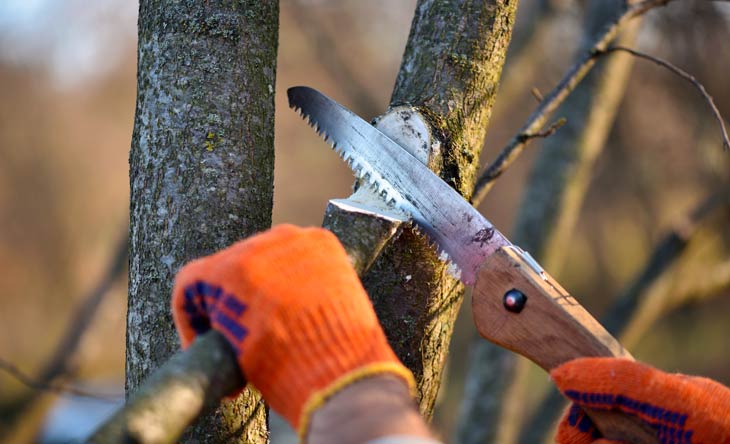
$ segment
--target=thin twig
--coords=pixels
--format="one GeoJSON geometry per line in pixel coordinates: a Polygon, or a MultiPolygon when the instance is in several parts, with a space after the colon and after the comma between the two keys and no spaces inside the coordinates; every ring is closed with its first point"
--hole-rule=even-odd
{"type": "Polygon", "coordinates": [[[68,394],[114,402],[123,397],[124,393],[114,394],[102,394],[96,393],[79,388],[63,384],[37,381],[26,374],[13,364],[5,359],[0,358],[0,370],[3,370],[25,386],[34,390],[51,392],[61,394],[67,393],[68,394]]]}
{"type": "MultiPolygon", "coordinates": [[[[126,267],[128,255],[128,238],[126,225],[124,232],[115,248],[114,253],[105,273],[97,284],[89,293],[75,311],[61,340],[53,353],[43,365],[35,379],[28,378],[33,384],[25,384],[32,388],[46,387],[53,386],[52,382],[58,378],[68,376],[72,371],[72,359],[82,340],[104,299],[113,285],[123,273],[126,267]]],[[[0,425],[7,425],[20,418],[33,407],[44,390],[31,390],[13,403],[12,414],[4,416],[0,421],[0,425]]],[[[5,427],[0,427],[0,441],[4,438],[5,427]]]]}
{"type": "Polygon", "coordinates": [[[533,87],[531,90],[531,92],[533,96],[538,102],[538,103],[543,101],[544,100],[544,96],[543,95],[537,87],[533,87]]]}
{"type": "Polygon", "coordinates": [[[538,106],[518,132],[502,150],[495,160],[477,180],[472,199],[473,205],[478,205],[492,187],[495,181],[514,161],[521,153],[533,135],[540,131],[549,117],[564,101],[595,64],[600,52],[605,50],[618,34],[626,22],[656,7],[663,6],[673,0],[646,0],[629,6],[621,16],[606,29],[579,61],[570,68],[563,78],[538,106]]]}
{"type": "Polygon", "coordinates": [[[636,57],[650,61],[663,67],[691,83],[701,94],[710,107],[715,118],[718,122],[722,136],[724,149],[730,151],[730,139],[722,116],[715,104],[713,99],[703,86],[694,76],[669,62],[665,60],[635,50],[630,48],[619,46],[613,46],[598,52],[598,55],[609,54],[615,52],[624,52],[632,55],[636,57]]]}
{"type": "Polygon", "coordinates": [[[561,118],[556,121],[549,126],[546,130],[532,134],[522,136],[522,141],[526,143],[529,139],[538,138],[546,138],[551,136],[561,127],[567,122],[567,118],[561,118]]]}
{"type": "Polygon", "coordinates": [[[47,382],[66,372],[69,367],[70,358],[75,352],[98,310],[105,296],[126,268],[128,255],[128,232],[126,225],[114,250],[113,255],[102,278],[83,300],[76,310],[68,324],[68,328],[53,355],[44,366],[38,378],[41,382],[47,382]]]}

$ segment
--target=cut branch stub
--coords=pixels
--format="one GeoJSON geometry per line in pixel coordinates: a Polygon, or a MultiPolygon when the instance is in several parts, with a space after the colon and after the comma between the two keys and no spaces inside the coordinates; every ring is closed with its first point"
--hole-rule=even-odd
{"type": "MultiPolygon", "coordinates": [[[[398,234],[402,224],[410,219],[409,215],[387,204],[365,184],[356,183],[357,191],[346,199],[336,199],[330,200],[325,212],[323,226],[333,232],[345,247],[352,263],[358,274],[362,276],[370,267],[388,242],[398,234]]],[[[434,142],[428,124],[421,114],[413,108],[404,106],[394,108],[374,120],[374,126],[399,144],[424,164],[437,161],[440,144],[434,142]]]]}
{"type": "Polygon", "coordinates": [[[407,217],[404,217],[399,213],[379,202],[377,196],[362,196],[366,190],[361,189],[348,199],[336,199],[330,200],[326,209],[322,226],[331,231],[337,236],[347,252],[353,266],[360,276],[367,271],[389,240],[397,234],[403,222],[407,222],[407,217]]]}

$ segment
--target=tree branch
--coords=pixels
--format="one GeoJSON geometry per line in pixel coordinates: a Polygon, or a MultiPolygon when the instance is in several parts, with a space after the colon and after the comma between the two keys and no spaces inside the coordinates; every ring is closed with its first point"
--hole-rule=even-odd
{"type": "Polygon", "coordinates": [[[67,393],[78,396],[98,399],[103,400],[115,400],[123,395],[122,393],[118,394],[102,394],[93,392],[76,387],[68,385],[36,380],[31,377],[22,371],[17,366],[6,360],[0,357],[0,369],[7,373],[27,387],[35,391],[44,391],[59,394],[67,393]]]}
{"type": "MultiPolygon", "coordinates": [[[[511,34],[516,4],[502,0],[467,2],[460,0],[418,0],[408,41],[390,103],[391,110],[402,107],[414,115],[422,116],[428,127],[429,137],[434,143],[424,147],[426,157],[421,160],[467,198],[471,195],[479,156],[511,34]]],[[[384,245],[382,252],[362,279],[394,351],[414,373],[418,386],[420,411],[427,419],[431,416],[441,382],[442,373],[455,318],[462,300],[463,286],[451,276],[425,236],[404,225],[397,239],[384,245]]],[[[338,223],[330,217],[329,223],[338,223]]]]}
{"type": "Polygon", "coordinates": [[[561,127],[568,121],[562,117],[551,124],[546,130],[527,135],[527,134],[521,136],[521,142],[527,143],[530,140],[536,138],[547,138],[551,136],[561,127]]]}
{"type": "Polygon", "coordinates": [[[619,46],[612,46],[596,53],[599,55],[621,51],[630,54],[636,57],[650,61],[663,67],[691,83],[701,94],[710,107],[713,114],[719,125],[723,142],[723,146],[726,151],[730,151],[730,138],[728,135],[722,115],[716,106],[712,97],[706,90],[704,86],[694,76],[669,62],[645,53],[640,52],[630,48],[619,46]]]}
{"type": "MultiPolygon", "coordinates": [[[[214,329],[197,338],[188,350],[175,355],[152,375],[128,400],[125,406],[97,429],[87,441],[96,444],[165,444],[175,442],[195,419],[218,406],[223,397],[229,395],[245,384],[237,364],[235,354],[225,338],[214,329]]],[[[249,420],[258,416],[251,413],[249,420]]],[[[258,403],[257,410],[263,404],[258,403]]]]}
{"type": "Polygon", "coordinates": [[[571,67],[563,78],[529,117],[527,121],[513,138],[502,150],[493,163],[488,166],[485,171],[477,180],[472,201],[475,205],[479,204],[493,186],[495,181],[514,161],[521,153],[529,141],[531,136],[540,131],[549,117],[568,96],[596,63],[600,51],[605,50],[628,21],[643,14],[649,10],[666,4],[673,0],[645,0],[629,6],[619,18],[610,25],[578,62],[571,67]]]}

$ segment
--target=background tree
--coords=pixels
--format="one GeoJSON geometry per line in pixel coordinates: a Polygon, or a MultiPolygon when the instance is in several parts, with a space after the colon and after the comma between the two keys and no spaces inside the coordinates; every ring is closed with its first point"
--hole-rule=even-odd
{"type": "MultiPolygon", "coordinates": [[[[131,188],[129,294],[127,333],[126,390],[131,394],[149,374],[180,348],[173,325],[169,305],[174,274],[186,261],[212,253],[271,225],[273,199],[273,153],[274,101],[278,31],[278,1],[141,1],[140,6],[137,110],[130,159],[130,184],[131,188]]],[[[233,402],[227,403],[190,430],[188,439],[195,442],[268,442],[264,408],[255,392],[248,390],[233,402]]]]}

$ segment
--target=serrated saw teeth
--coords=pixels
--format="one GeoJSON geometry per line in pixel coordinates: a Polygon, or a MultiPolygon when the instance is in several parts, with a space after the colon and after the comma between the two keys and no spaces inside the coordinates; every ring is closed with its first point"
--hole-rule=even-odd
{"type": "Polygon", "coordinates": [[[356,177],[359,179],[364,175],[364,170],[362,165],[358,164],[356,164],[353,169],[353,171],[356,177]]]}

